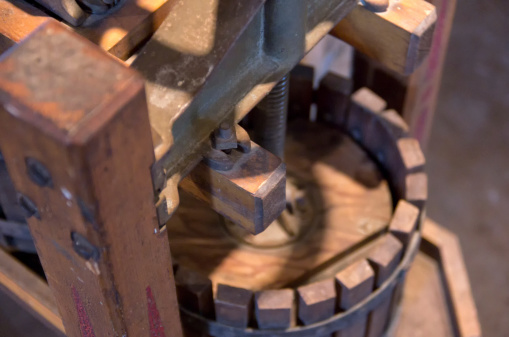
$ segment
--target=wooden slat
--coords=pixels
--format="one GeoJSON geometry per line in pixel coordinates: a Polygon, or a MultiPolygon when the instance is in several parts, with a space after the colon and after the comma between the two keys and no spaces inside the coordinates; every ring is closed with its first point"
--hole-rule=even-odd
{"type": "Polygon", "coordinates": [[[399,1],[391,1],[388,10],[381,12],[374,12],[368,9],[360,2],[354,10],[333,29],[332,34],[340,38],[371,58],[380,62],[390,69],[407,75],[413,72],[422,62],[429,52],[431,46],[434,27],[437,16],[434,6],[423,0],[401,0],[399,1]]]}
{"type": "Polygon", "coordinates": [[[444,286],[447,291],[449,305],[452,310],[452,316],[457,321],[456,330],[460,337],[481,337],[481,329],[476,308],[469,281],[467,272],[458,238],[452,233],[440,226],[430,219],[426,219],[423,226],[423,237],[422,250],[432,257],[440,262],[445,282],[444,286]]]}
{"type": "Polygon", "coordinates": [[[223,284],[218,284],[215,298],[214,300],[215,304],[216,320],[221,323],[231,326],[245,328],[248,326],[251,320],[253,309],[253,294],[250,290],[228,286],[223,284]]]}
{"type": "Polygon", "coordinates": [[[320,82],[317,94],[317,120],[327,123],[331,123],[337,125],[342,125],[345,123],[348,109],[350,102],[350,96],[352,89],[352,82],[350,79],[331,73],[327,73],[320,82]]]}
{"type": "Polygon", "coordinates": [[[300,118],[309,119],[311,106],[313,102],[313,89],[314,69],[315,68],[303,65],[298,65],[290,72],[289,96],[288,117],[289,119],[300,118]]]}
{"type": "Polygon", "coordinates": [[[389,232],[397,238],[406,246],[407,246],[411,238],[413,233],[417,228],[420,213],[418,208],[408,202],[404,200],[400,200],[397,205],[389,226],[389,232]]]}
{"type": "Polygon", "coordinates": [[[132,0],[126,1],[122,8],[114,12],[107,17],[88,27],[76,27],[75,31],[98,45],[116,57],[125,60],[131,55],[134,49],[149,38],[151,34],[155,31],[170,12],[177,0],[132,0]]]}
{"type": "Polygon", "coordinates": [[[255,293],[255,313],[259,329],[286,329],[295,324],[295,306],[294,301],[295,295],[293,289],[280,289],[276,290],[266,290],[255,293]]]}
{"type": "Polygon", "coordinates": [[[19,42],[44,23],[54,20],[41,11],[21,0],[0,0],[0,13],[1,17],[0,32],[0,53],[4,52],[9,48],[19,42]]]}
{"type": "Polygon", "coordinates": [[[154,204],[150,167],[155,161],[146,105],[143,79],[106,54],[101,49],[57,23],[49,23],[22,43],[0,62],[0,134],[0,144],[16,189],[22,194],[25,208],[33,214],[27,221],[69,337],[80,337],[87,333],[101,336],[116,335],[147,336],[151,333],[179,337],[181,332],[167,233],[159,231],[154,204]],[[51,184],[34,181],[27,173],[35,168],[28,163],[37,160],[48,173],[51,184]]]}
{"type": "MultiPolygon", "coordinates": [[[[338,306],[340,310],[347,310],[351,308],[367,297],[374,290],[374,271],[366,260],[362,260],[351,265],[340,272],[335,276],[339,299],[338,306]]],[[[345,328],[335,333],[334,337],[364,337],[366,331],[368,315],[367,314],[352,322],[345,328]]]]}
{"type": "Polygon", "coordinates": [[[386,107],[386,102],[372,91],[367,88],[361,88],[351,95],[351,101],[346,122],[346,128],[352,137],[364,145],[369,138],[371,137],[373,125],[377,117],[376,115],[382,112],[386,107]]]}
{"type": "Polygon", "coordinates": [[[39,277],[11,256],[0,249],[0,289],[7,294],[50,328],[59,336],[63,336],[65,332],[64,327],[57,308],[54,297],[46,283],[39,277]]]}
{"type": "Polygon", "coordinates": [[[334,315],[336,304],[336,291],[333,279],[327,279],[322,281],[316,282],[297,288],[298,298],[298,317],[301,322],[306,325],[312,324],[329,318],[334,315]]]}
{"type": "MultiPolygon", "coordinates": [[[[401,259],[403,248],[402,243],[392,235],[389,234],[384,237],[384,242],[375,248],[373,252],[370,253],[368,260],[375,272],[375,287],[378,287],[383,284],[396,268],[401,259]]],[[[368,321],[368,329],[366,337],[380,337],[386,326],[389,317],[392,298],[392,292],[386,292],[378,307],[370,313],[368,321]]]]}
{"type": "Polygon", "coordinates": [[[200,314],[205,317],[210,318],[214,318],[214,312],[213,293],[212,282],[206,277],[193,270],[183,267],[177,269],[175,276],[175,279],[179,303],[183,307],[187,309],[200,314]]]}

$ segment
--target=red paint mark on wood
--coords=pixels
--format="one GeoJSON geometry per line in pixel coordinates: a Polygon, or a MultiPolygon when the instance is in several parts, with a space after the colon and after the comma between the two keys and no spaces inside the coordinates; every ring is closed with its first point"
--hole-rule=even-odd
{"type": "Polygon", "coordinates": [[[148,311],[150,330],[150,337],[166,337],[165,334],[164,329],[156,303],[150,285],[146,289],[148,311]]]}
{"type": "Polygon", "coordinates": [[[84,337],[96,337],[93,329],[88,315],[85,308],[80,296],[78,292],[74,286],[72,286],[72,295],[79,319],[80,328],[81,336],[84,337]]]}

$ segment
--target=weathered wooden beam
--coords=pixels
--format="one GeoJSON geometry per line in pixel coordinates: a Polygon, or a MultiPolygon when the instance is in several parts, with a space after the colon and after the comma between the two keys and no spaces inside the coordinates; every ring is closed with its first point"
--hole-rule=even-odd
{"type": "Polygon", "coordinates": [[[87,40],[78,36],[59,24],[51,22],[45,25],[11,51],[0,63],[0,146],[26,216],[42,264],[62,317],[67,337],[96,336],[182,336],[167,233],[158,229],[150,169],[154,161],[153,147],[146,105],[143,79],[87,40]]]}
{"type": "MultiPolygon", "coordinates": [[[[331,34],[345,41],[370,58],[380,62],[390,69],[402,74],[409,75],[419,66],[430,51],[437,14],[434,6],[423,0],[389,0],[387,10],[378,12],[369,9],[360,1],[355,9],[332,30],[331,34]]],[[[374,1],[366,1],[369,3],[374,1]]]]}

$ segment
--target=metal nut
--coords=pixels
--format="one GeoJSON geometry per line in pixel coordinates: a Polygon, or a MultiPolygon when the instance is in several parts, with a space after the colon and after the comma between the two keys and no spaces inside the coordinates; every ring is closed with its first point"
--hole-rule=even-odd
{"type": "Polygon", "coordinates": [[[52,178],[47,168],[40,162],[34,158],[28,157],[25,161],[27,169],[27,173],[31,180],[36,184],[42,187],[53,187],[52,178]]]}

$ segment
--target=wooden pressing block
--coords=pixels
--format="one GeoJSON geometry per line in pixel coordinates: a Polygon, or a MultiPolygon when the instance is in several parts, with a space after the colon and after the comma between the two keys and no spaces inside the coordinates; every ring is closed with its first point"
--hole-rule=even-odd
{"type": "Polygon", "coordinates": [[[245,328],[249,325],[252,312],[253,300],[253,292],[246,289],[233,287],[219,283],[217,287],[216,298],[214,299],[215,305],[216,320],[221,323],[236,327],[245,328]]]}
{"type": "MultiPolygon", "coordinates": [[[[375,272],[375,286],[376,288],[382,285],[397,267],[402,257],[403,247],[402,243],[392,235],[389,234],[384,237],[384,241],[375,248],[369,255],[368,260],[375,272]]],[[[369,314],[368,323],[368,327],[366,337],[380,337],[386,326],[388,321],[392,299],[392,292],[388,292],[380,303],[378,307],[369,314]]]]}
{"type": "MultiPolygon", "coordinates": [[[[375,274],[369,263],[365,260],[362,260],[351,265],[340,272],[335,276],[337,291],[339,296],[338,307],[339,310],[346,311],[354,306],[371,294],[374,288],[374,284],[375,274]]],[[[365,337],[368,316],[366,315],[351,323],[345,328],[335,333],[333,337],[365,337]]]]}
{"type": "Polygon", "coordinates": [[[201,161],[182,181],[180,187],[195,197],[208,203],[216,211],[244,228],[253,234],[261,233],[279,216],[286,206],[286,171],[285,164],[276,156],[251,141],[251,148],[247,154],[234,149],[229,156],[233,163],[233,168],[226,170],[217,170],[201,161]]]}
{"type": "Polygon", "coordinates": [[[390,69],[403,74],[410,74],[420,65],[430,51],[437,14],[434,6],[423,0],[389,0],[389,6],[386,11],[376,12],[370,10],[360,1],[355,9],[332,30],[331,34],[345,41],[367,56],[380,62],[390,69]]]}
{"type": "Polygon", "coordinates": [[[347,112],[350,102],[350,95],[352,91],[352,81],[345,77],[331,73],[327,73],[320,82],[317,95],[317,120],[322,122],[329,123],[336,125],[343,125],[346,119],[347,112]]]}
{"type": "Polygon", "coordinates": [[[304,325],[308,325],[327,319],[334,315],[336,304],[336,291],[334,283],[330,278],[325,280],[316,282],[297,288],[298,298],[298,318],[304,325]]]}
{"type": "Polygon", "coordinates": [[[295,317],[294,312],[295,308],[294,299],[295,297],[293,289],[280,289],[276,290],[268,290],[260,291],[255,294],[255,313],[259,329],[286,329],[295,324],[295,317]]]}
{"type": "Polygon", "coordinates": [[[0,61],[0,146],[29,224],[49,285],[53,292],[68,337],[100,335],[107,331],[114,335],[144,336],[150,329],[159,335],[182,337],[167,233],[160,231],[157,221],[150,168],[154,161],[153,147],[147,111],[143,79],[92,43],[70,31],[60,24],[51,21],[15,47],[0,61]]]}
{"type": "Polygon", "coordinates": [[[196,271],[183,267],[177,269],[175,276],[175,281],[177,289],[178,298],[180,306],[209,318],[214,317],[213,291],[212,282],[208,278],[201,275],[196,271]]]}
{"type": "Polygon", "coordinates": [[[315,68],[299,64],[293,68],[290,74],[289,93],[288,119],[300,118],[309,119],[311,106],[313,102],[313,89],[314,69],[315,68]]]}

